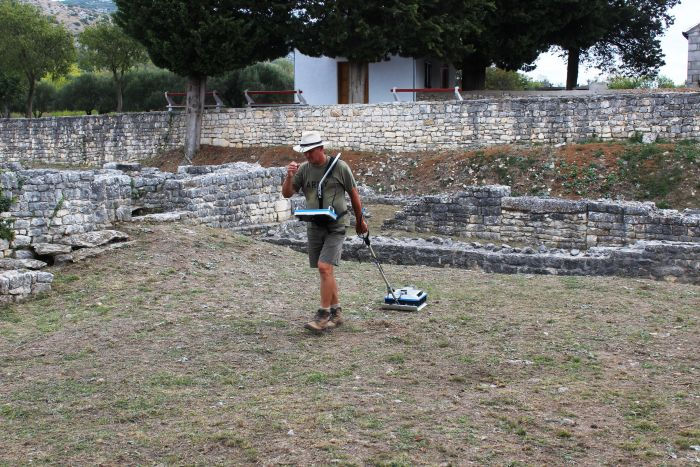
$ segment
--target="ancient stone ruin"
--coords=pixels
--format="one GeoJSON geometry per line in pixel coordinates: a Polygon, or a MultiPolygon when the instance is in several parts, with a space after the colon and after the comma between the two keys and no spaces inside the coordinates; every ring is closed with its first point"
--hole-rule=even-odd
{"type": "Polygon", "coordinates": [[[0,182],[5,196],[15,198],[9,211],[1,214],[3,218],[12,220],[14,240],[0,242],[0,294],[3,302],[20,300],[30,294],[48,290],[53,277],[50,273],[33,271],[49,265],[79,261],[110,249],[128,246],[128,235],[112,229],[117,222],[178,220],[187,223],[237,229],[274,223],[284,220],[290,216],[290,202],[281,198],[279,188],[284,172],[282,168],[264,169],[256,164],[237,163],[218,166],[180,167],[178,173],[168,173],[134,164],[107,163],[103,169],[87,170],[23,169],[17,164],[5,165],[0,176],[0,182]]]}
{"type": "MultiPolygon", "coordinates": [[[[256,164],[237,163],[214,166],[183,166],[174,174],[132,163],[108,163],[101,169],[86,170],[24,169],[16,163],[1,166],[0,183],[4,195],[14,199],[9,211],[0,215],[11,222],[14,235],[13,241],[0,241],[0,302],[12,302],[49,289],[54,275],[40,270],[45,267],[79,261],[111,249],[130,246],[127,235],[115,229],[120,222],[175,221],[237,230],[268,231],[264,240],[305,250],[305,229],[302,223],[290,219],[294,208],[303,205],[303,198],[282,199],[279,188],[286,171],[282,168],[263,168],[256,164]]],[[[512,197],[508,186],[475,186],[458,193],[407,200],[375,195],[363,188],[365,202],[393,203],[404,206],[394,219],[386,222],[386,228],[450,236],[421,239],[375,238],[377,252],[384,262],[475,268],[493,272],[584,275],[591,274],[632,276],[700,283],[700,211],[659,210],[651,203],[512,197]]],[[[348,237],[343,254],[348,259],[367,259],[367,252],[358,238],[348,237]]]]}

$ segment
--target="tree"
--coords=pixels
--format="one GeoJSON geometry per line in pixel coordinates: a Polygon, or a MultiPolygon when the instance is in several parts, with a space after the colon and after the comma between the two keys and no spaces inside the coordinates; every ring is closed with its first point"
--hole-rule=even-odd
{"type": "Polygon", "coordinates": [[[572,89],[577,86],[579,65],[583,61],[587,61],[604,71],[611,72],[654,76],[660,66],[664,63],[659,38],[665,29],[674,21],[667,11],[681,0],[591,0],[584,2],[573,0],[553,0],[550,6],[558,11],[552,18],[554,25],[549,39],[550,43],[560,47],[567,57],[567,89],[572,89]]]}
{"type": "Polygon", "coordinates": [[[16,73],[12,73],[7,70],[0,69],[0,117],[9,119],[12,103],[18,99],[20,95],[24,92],[22,87],[21,76],[16,73]]]}
{"type": "Polygon", "coordinates": [[[63,27],[42,14],[36,7],[13,0],[0,0],[0,36],[0,68],[19,71],[27,81],[27,94],[25,110],[25,116],[31,119],[33,102],[37,82],[48,73],[57,76],[67,73],[70,65],[75,60],[75,51],[70,33],[63,27]]]}
{"type": "MultiPolygon", "coordinates": [[[[549,49],[548,34],[552,26],[552,12],[549,0],[530,0],[526,2],[518,0],[493,0],[491,8],[486,9],[479,28],[467,29],[462,30],[467,34],[461,37],[460,42],[473,44],[473,51],[465,51],[454,63],[459,64],[462,72],[462,88],[466,90],[484,89],[486,78],[486,68],[494,65],[501,69],[509,71],[532,69],[532,64],[541,53],[549,49]]],[[[459,19],[463,16],[459,12],[454,12],[459,19]]]]}
{"type": "Polygon", "coordinates": [[[33,108],[33,116],[38,118],[48,111],[55,108],[57,93],[56,87],[48,80],[42,80],[37,83],[35,90],[35,94],[33,108]]]}
{"type": "Polygon", "coordinates": [[[295,4],[294,0],[202,0],[195,2],[184,0],[152,0],[148,2],[137,0],[116,0],[117,10],[115,20],[126,32],[144,45],[153,63],[188,78],[186,106],[187,126],[185,154],[190,159],[199,148],[206,80],[210,76],[215,76],[236,68],[242,68],[255,62],[272,59],[285,55],[290,51],[293,26],[297,21],[296,16],[292,14],[295,4]]]}
{"type": "Polygon", "coordinates": [[[308,0],[303,2],[304,30],[295,43],[302,53],[313,56],[345,57],[348,61],[349,81],[349,103],[364,102],[365,74],[367,63],[385,60],[392,54],[441,58],[450,61],[468,51],[473,51],[472,42],[461,40],[477,32],[486,4],[486,0],[392,0],[381,2],[361,2],[353,0],[308,0]]]}
{"type": "Polygon", "coordinates": [[[79,41],[81,45],[81,66],[88,71],[99,70],[105,70],[111,72],[116,94],[116,111],[121,112],[123,108],[123,97],[124,75],[137,64],[144,63],[147,59],[146,51],[140,43],[123,32],[121,28],[108,21],[104,21],[92,26],[88,27],[79,34],[79,41]]]}
{"type": "Polygon", "coordinates": [[[96,110],[101,113],[105,113],[115,108],[112,98],[107,97],[111,87],[109,77],[98,75],[91,73],[84,73],[72,79],[59,90],[56,100],[56,106],[62,109],[71,110],[81,110],[90,115],[96,110]]]}

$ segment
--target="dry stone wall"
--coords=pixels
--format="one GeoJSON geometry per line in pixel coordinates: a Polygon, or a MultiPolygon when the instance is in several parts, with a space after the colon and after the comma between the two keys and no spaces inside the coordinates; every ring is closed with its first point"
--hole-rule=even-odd
{"type": "MultiPolygon", "coordinates": [[[[641,133],[645,141],[687,139],[700,139],[700,92],[668,92],[647,94],[633,93],[522,97],[491,97],[461,101],[407,102],[394,103],[230,109],[206,112],[201,135],[203,144],[238,147],[289,145],[297,141],[303,130],[320,129],[331,146],[341,149],[396,151],[416,151],[509,143],[555,143],[579,141],[586,138],[623,139],[641,133]]],[[[101,167],[103,163],[137,161],[152,157],[160,151],[183,145],[185,119],[180,113],[152,112],[123,114],[112,116],[63,117],[32,119],[0,119],[0,160],[42,164],[87,165],[101,167]]]]}
{"type": "Polygon", "coordinates": [[[122,241],[128,237],[119,232],[106,230],[119,221],[143,220],[138,214],[157,213],[170,213],[170,218],[215,227],[239,228],[282,221],[290,216],[290,201],[281,198],[280,186],[286,171],[282,168],[265,169],[256,164],[237,163],[220,166],[181,167],[177,174],[161,172],[155,169],[141,169],[139,165],[109,163],[102,169],[90,170],[22,169],[15,164],[1,166],[0,181],[3,194],[14,199],[9,211],[1,214],[5,219],[11,219],[15,237],[12,241],[0,240],[0,303],[18,300],[28,295],[50,289],[51,274],[28,270],[45,266],[44,262],[63,263],[92,255],[78,250],[94,243],[101,245],[115,240],[122,241]]]}
{"type": "Polygon", "coordinates": [[[494,98],[436,102],[401,102],[397,103],[241,109],[232,109],[206,115],[201,142],[221,146],[257,146],[288,145],[297,140],[303,130],[319,129],[332,147],[362,150],[413,151],[437,149],[459,149],[468,146],[523,142],[528,143],[555,143],[579,141],[586,138],[623,139],[641,133],[645,141],[685,139],[700,139],[700,93],[640,93],[578,96],[494,98]]]}
{"type": "MultiPolygon", "coordinates": [[[[613,275],[700,284],[700,244],[657,241],[642,241],[628,247],[594,247],[584,252],[557,249],[522,247],[503,245],[459,242],[448,238],[435,237],[424,239],[391,238],[376,236],[372,240],[373,248],[382,263],[406,265],[424,265],[434,267],[452,267],[468,269],[480,269],[486,272],[513,274],[571,275],[575,276],[596,275],[608,276],[613,275]]],[[[275,244],[286,245],[299,251],[306,251],[306,240],[304,231],[289,224],[269,232],[265,240],[275,244]]],[[[348,237],[343,246],[343,259],[350,260],[370,261],[369,254],[362,241],[354,237],[348,237]]]]}
{"type": "Polygon", "coordinates": [[[659,240],[700,243],[700,211],[687,210],[682,213],[675,210],[658,209],[653,203],[621,202],[606,200],[569,200],[550,198],[522,197],[510,197],[510,188],[505,186],[470,187],[462,192],[449,195],[423,197],[407,205],[392,219],[386,221],[383,227],[409,231],[428,232],[471,238],[494,240],[516,244],[543,245],[560,248],[573,248],[584,249],[596,246],[619,246],[631,244],[641,240],[659,240]]]}
{"type": "Polygon", "coordinates": [[[165,112],[148,112],[111,115],[68,117],[53,117],[30,119],[0,119],[0,162],[18,162],[34,165],[56,164],[70,166],[84,166],[100,167],[105,163],[115,161],[134,161],[146,159],[154,156],[160,151],[182,146],[184,139],[184,115],[165,112]]]}

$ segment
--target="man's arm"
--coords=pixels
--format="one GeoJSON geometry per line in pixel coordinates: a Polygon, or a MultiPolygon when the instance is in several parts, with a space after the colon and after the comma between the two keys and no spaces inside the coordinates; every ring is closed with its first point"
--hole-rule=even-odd
{"type": "Polygon", "coordinates": [[[291,162],[287,167],[287,174],[283,182],[282,187],[282,194],[285,198],[289,198],[294,195],[297,191],[294,186],[293,181],[294,176],[298,170],[299,166],[296,162],[291,162]]]}
{"type": "Polygon", "coordinates": [[[368,231],[368,227],[366,222],[362,213],[362,204],[359,193],[356,187],[352,188],[349,194],[352,206],[355,215],[356,221],[356,230],[357,234],[363,234],[368,231]]]}

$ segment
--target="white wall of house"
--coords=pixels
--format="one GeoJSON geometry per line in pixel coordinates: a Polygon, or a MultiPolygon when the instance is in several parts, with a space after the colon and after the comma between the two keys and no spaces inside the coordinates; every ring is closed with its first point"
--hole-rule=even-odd
{"type": "MultiPolygon", "coordinates": [[[[390,90],[392,87],[405,88],[425,88],[425,59],[416,59],[409,57],[391,56],[389,60],[368,64],[369,90],[369,103],[393,102],[394,98],[390,90]]],[[[294,55],[295,89],[301,89],[308,104],[313,105],[329,105],[338,103],[337,62],[347,61],[343,58],[317,57],[309,57],[295,50],[294,55]]],[[[431,87],[441,87],[441,70],[443,63],[436,60],[429,60],[431,64],[431,87]]],[[[454,87],[456,72],[453,66],[448,67],[449,79],[448,87],[454,87]]],[[[399,93],[401,101],[415,101],[415,93],[399,93]]]]}
{"type": "MultiPolygon", "coordinates": [[[[417,81],[415,81],[415,60],[412,58],[396,56],[391,56],[390,60],[372,63],[368,64],[369,86],[369,103],[394,102],[393,95],[390,90],[392,87],[405,88],[415,88],[417,81]]],[[[414,93],[401,93],[400,97],[402,101],[414,101],[414,93]]]]}
{"type": "Polygon", "coordinates": [[[700,23],[682,34],[688,39],[688,64],[686,85],[689,87],[700,87],[700,23]]]}
{"type": "Polygon", "coordinates": [[[295,50],[294,55],[294,88],[303,90],[303,95],[308,104],[313,105],[320,105],[337,104],[337,62],[335,58],[325,57],[309,57],[295,50]]]}

